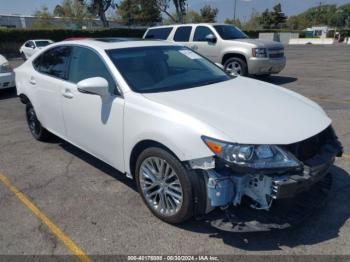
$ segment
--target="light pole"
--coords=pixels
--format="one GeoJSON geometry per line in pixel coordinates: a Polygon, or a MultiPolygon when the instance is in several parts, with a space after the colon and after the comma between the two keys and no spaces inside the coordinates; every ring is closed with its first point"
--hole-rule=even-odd
{"type": "Polygon", "coordinates": [[[234,0],[234,22],[236,22],[236,10],[237,4],[237,0],[234,0]]]}

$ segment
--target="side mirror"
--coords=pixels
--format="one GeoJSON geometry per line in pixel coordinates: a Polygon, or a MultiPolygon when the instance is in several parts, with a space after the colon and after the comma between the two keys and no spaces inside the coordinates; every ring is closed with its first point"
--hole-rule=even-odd
{"type": "Polygon", "coordinates": [[[101,77],[94,77],[92,78],[84,79],[77,83],[78,91],[82,93],[99,95],[100,96],[102,97],[107,95],[108,93],[108,89],[109,85],[106,79],[105,79],[101,77]]]}
{"type": "Polygon", "coordinates": [[[208,34],[205,38],[207,42],[212,43],[216,43],[217,42],[217,38],[212,34],[208,34]]]}

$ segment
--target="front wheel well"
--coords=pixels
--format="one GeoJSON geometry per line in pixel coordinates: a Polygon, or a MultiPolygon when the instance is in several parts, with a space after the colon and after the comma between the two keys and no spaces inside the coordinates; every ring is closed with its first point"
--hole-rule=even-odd
{"type": "Polygon", "coordinates": [[[247,60],[245,56],[241,54],[235,53],[228,53],[224,55],[222,61],[222,65],[224,65],[227,60],[233,57],[236,57],[241,59],[247,63],[247,60]]]}
{"type": "Polygon", "coordinates": [[[30,104],[31,103],[29,99],[26,95],[22,94],[19,95],[20,101],[24,104],[30,104]]]}
{"type": "Polygon", "coordinates": [[[175,157],[177,158],[177,157],[169,148],[162,144],[156,141],[152,140],[145,140],[138,142],[134,147],[131,153],[130,158],[130,163],[129,163],[131,174],[134,178],[135,176],[135,169],[137,160],[140,154],[146,149],[151,147],[155,147],[160,148],[166,151],[171,154],[175,157]]]}

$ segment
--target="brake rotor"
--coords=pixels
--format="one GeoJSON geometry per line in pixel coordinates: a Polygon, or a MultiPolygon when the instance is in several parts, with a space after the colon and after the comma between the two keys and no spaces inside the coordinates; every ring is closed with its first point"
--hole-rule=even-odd
{"type": "Polygon", "coordinates": [[[286,199],[276,200],[269,211],[252,209],[246,205],[242,205],[238,207],[231,207],[216,214],[214,218],[210,219],[210,224],[217,229],[230,232],[263,232],[288,228],[300,224],[317,211],[321,207],[324,205],[331,189],[332,183],[332,174],[327,174],[323,179],[314,185],[308,190],[298,195],[292,199],[286,199]]]}

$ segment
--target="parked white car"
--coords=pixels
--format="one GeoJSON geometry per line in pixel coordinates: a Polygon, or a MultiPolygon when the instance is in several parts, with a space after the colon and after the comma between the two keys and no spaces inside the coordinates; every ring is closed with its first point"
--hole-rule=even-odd
{"type": "Polygon", "coordinates": [[[8,61],[4,56],[0,55],[0,90],[3,89],[11,88],[15,86],[15,80],[14,73],[11,67],[10,66],[8,61]]]}
{"type": "Polygon", "coordinates": [[[276,199],[293,197],[324,177],[336,156],[341,156],[342,149],[331,127],[331,120],[317,104],[304,97],[286,89],[263,82],[239,76],[232,78],[218,66],[189,49],[180,45],[159,41],[126,41],[118,42],[91,40],[79,40],[53,44],[31,58],[15,70],[17,89],[22,102],[26,104],[26,112],[29,128],[35,139],[44,140],[52,133],[106,162],[135,180],[144,202],[157,217],[169,223],[179,223],[191,217],[210,212],[213,208],[240,205],[243,197],[251,198],[254,208],[268,210],[276,199]]]}
{"type": "Polygon", "coordinates": [[[238,28],[232,25],[222,24],[201,23],[199,24],[183,24],[159,26],[149,28],[142,38],[152,40],[158,39],[176,42],[188,47],[208,58],[213,62],[222,64],[227,72],[236,75],[258,75],[267,76],[271,74],[276,74],[282,71],[286,64],[286,58],[284,54],[284,47],[282,43],[266,40],[248,38],[248,36],[238,28]]]}
{"type": "Polygon", "coordinates": [[[27,41],[21,46],[19,51],[23,59],[25,59],[25,60],[32,56],[34,53],[50,44],[55,43],[51,40],[47,39],[39,39],[35,40],[29,40],[27,41]]]}

